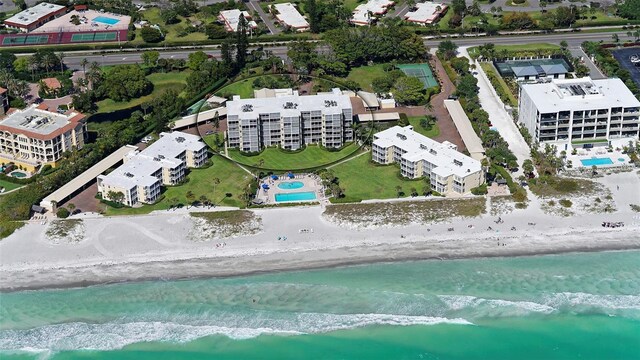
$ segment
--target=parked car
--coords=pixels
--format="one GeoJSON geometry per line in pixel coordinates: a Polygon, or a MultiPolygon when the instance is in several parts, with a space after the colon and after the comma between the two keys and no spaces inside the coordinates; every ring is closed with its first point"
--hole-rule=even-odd
{"type": "Polygon", "coordinates": [[[214,131],[212,130],[208,130],[210,131],[206,131],[205,135],[210,135],[214,133],[214,131]]]}

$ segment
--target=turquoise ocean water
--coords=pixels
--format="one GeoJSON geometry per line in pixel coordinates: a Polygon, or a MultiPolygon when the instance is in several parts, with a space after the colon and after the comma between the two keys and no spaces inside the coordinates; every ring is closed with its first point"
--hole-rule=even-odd
{"type": "Polygon", "coordinates": [[[15,292],[0,294],[0,359],[7,359],[454,359],[640,359],[640,252],[610,252],[531,257],[411,262],[367,265],[344,268],[263,275],[239,278],[129,283],[74,289],[15,292]]]}

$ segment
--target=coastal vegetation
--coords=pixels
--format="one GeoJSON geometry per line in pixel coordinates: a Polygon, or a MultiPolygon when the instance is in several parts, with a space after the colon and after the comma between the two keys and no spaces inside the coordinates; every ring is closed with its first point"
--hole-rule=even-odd
{"type": "Polygon", "coordinates": [[[426,201],[411,201],[376,203],[354,204],[343,204],[327,206],[323,216],[329,220],[342,226],[353,228],[375,228],[381,224],[399,226],[405,226],[415,224],[427,225],[458,217],[476,217],[486,213],[486,203],[484,198],[479,197],[471,199],[434,199],[426,201]]]}
{"type": "Polygon", "coordinates": [[[202,212],[192,212],[190,214],[195,226],[190,232],[190,238],[195,241],[208,241],[233,237],[251,235],[260,231],[262,227],[261,218],[253,212],[245,210],[234,210],[230,211],[202,212]]]}

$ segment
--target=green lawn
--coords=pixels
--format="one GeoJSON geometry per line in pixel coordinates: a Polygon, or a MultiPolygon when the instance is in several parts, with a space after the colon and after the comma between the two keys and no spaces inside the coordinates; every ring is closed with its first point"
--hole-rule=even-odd
{"type": "Polygon", "coordinates": [[[371,154],[363,155],[331,168],[331,170],[338,179],[340,185],[344,191],[345,196],[344,200],[355,202],[367,199],[378,199],[397,198],[396,186],[400,186],[406,197],[411,194],[411,187],[415,187],[420,194],[425,183],[422,179],[414,180],[405,179],[401,177],[399,168],[395,165],[377,165],[371,162],[371,154]]]}
{"type": "Polygon", "coordinates": [[[122,215],[145,214],[155,210],[164,210],[170,207],[169,199],[173,198],[177,198],[180,204],[187,204],[186,194],[189,190],[195,195],[196,199],[204,195],[217,204],[223,206],[227,206],[244,207],[244,203],[239,199],[244,187],[252,179],[250,175],[232,162],[220,156],[212,157],[213,165],[207,168],[199,169],[192,169],[188,176],[188,182],[182,185],[167,187],[160,202],[152,205],[145,205],[139,208],[123,208],[117,209],[107,206],[106,215],[122,215]],[[214,187],[211,180],[218,177],[220,184],[214,187]],[[230,193],[232,197],[226,197],[225,193],[230,193]]]}
{"type": "Polygon", "coordinates": [[[17,188],[23,186],[23,185],[18,184],[3,180],[0,179],[0,188],[4,188],[6,192],[17,188]]]}
{"type": "Polygon", "coordinates": [[[189,73],[187,70],[182,72],[156,73],[148,75],[147,78],[153,83],[154,87],[153,91],[148,95],[125,102],[117,102],[110,99],[105,99],[97,102],[98,108],[98,112],[109,112],[133,107],[152,100],[164,91],[170,89],[176,89],[180,91],[186,84],[186,79],[189,73]]]}
{"type": "Polygon", "coordinates": [[[254,166],[266,169],[286,171],[290,170],[310,168],[328,164],[343,158],[358,150],[358,145],[353,143],[337,151],[328,151],[316,145],[310,145],[300,152],[292,153],[285,152],[278,148],[269,148],[262,151],[259,155],[251,156],[242,155],[238,149],[229,149],[229,156],[237,162],[251,166],[254,166]]]}
{"type": "Polygon", "coordinates": [[[356,67],[352,69],[346,79],[354,81],[359,84],[362,89],[369,92],[373,91],[371,85],[372,80],[383,75],[384,73],[383,68],[384,64],[374,64],[376,65],[356,67]]]}
{"type": "Polygon", "coordinates": [[[226,97],[233,95],[239,95],[242,99],[249,98],[254,98],[253,89],[253,81],[256,79],[248,79],[246,80],[242,80],[223,87],[216,92],[216,95],[226,97]]]}
{"type": "Polygon", "coordinates": [[[438,136],[440,133],[439,127],[438,127],[437,123],[433,125],[431,129],[429,130],[425,130],[420,124],[420,120],[424,118],[424,116],[409,116],[408,118],[410,125],[412,125],[415,131],[421,134],[430,138],[434,138],[438,136]]]}
{"type": "MultiPolygon", "coordinates": [[[[199,41],[206,40],[207,36],[203,33],[196,32],[185,35],[187,36],[179,37],[178,34],[180,29],[191,26],[191,21],[181,16],[177,16],[181,20],[178,24],[165,25],[160,16],[160,9],[156,7],[153,7],[146,10],[141,13],[142,17],[151,24],[159,25],[165,35],[165,41],[171,42],[172,41],[199,41]]],[[[205,24],[215,20],[215,18],[208,18],[200,13],[193,17],[202,20],[205,24]]],[[[133,44],[140,43],[144,43],[144,42],[140,34],[140,29],[136,29],[136,38],[132,42],[133,44]]]]}

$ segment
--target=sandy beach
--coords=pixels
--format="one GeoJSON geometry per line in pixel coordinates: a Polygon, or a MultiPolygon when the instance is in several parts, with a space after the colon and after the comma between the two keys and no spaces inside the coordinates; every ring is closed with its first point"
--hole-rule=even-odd
{"type": "Polygon", "coordinates": [[[68,238],[53,238],[46,232],[50,224],[31,223],[0,242],[0,291],[53,287],[83,286],[92,284],[162,278],[167,279],[218,276],[234,276],[265,272],[328,267],[355,264],[420,259],[441,259],[475,257],[515,256],[583,251],[640,249],[640,214],[631,210],[629,204],[640,204],[640,180],[636,172],[613,175],[597,180],[611,189],[617,211],[612,213],[577,213],[570,216],[560,216],[542,210],[541,200],[533,198],[526,209],[509,209],[500,214],[492,214],[488,207],[484,215],[471,218],[454,217],[435,223],[421,223],[387,225],[383,222],[364,225],[339,222],[324,215],[324,206],[274,208],[250,210],[255,218],[255,225],[244,235],[225,235],[213,239],[186,210],[170,211],[141,216],[107,217],[96,215],[79,216],[80,224],[68,238]],[[604,222],[624,222],[625,227],[605,228],[600,225],[604,222]]]}

